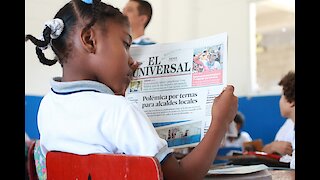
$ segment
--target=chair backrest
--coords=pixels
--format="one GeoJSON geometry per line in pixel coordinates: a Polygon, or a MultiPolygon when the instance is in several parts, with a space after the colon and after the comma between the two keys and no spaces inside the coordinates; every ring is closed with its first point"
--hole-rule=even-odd
{"type": "Polygon", "coordinates": [[[160,163],[155,157],[147,156],[137,156],[117,154],[99,154],[79,155],[71,153],[56,151],[51,151],[47,153],[46,157],[47,179],[50,180],[68,179],[91,180],[96,180],[100,179],[107,180],[107,179],[114,180],[118,179],[135,180],[163,180],[163,175],[161,169],[160,163]]]}
{"type": "Polygon", "coordinates": [[[36,140],[32,140],[28,149],[27,165],[27,169],[29,180],[37,180],[39,179],[36,171],[36,168],[34,156],[34,150],[36,142],[36,140]]]}

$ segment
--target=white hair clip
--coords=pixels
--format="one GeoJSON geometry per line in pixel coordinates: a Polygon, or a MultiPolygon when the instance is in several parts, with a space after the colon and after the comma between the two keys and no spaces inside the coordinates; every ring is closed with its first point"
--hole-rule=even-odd
{"type": "Polygon", "coordinates": [[[64,26],[64,24],[62,20],[58,18],[57,18],[55,19],[54,19],[50,21],[45,22],[45,26],[49,27],[51,29],[51,33],[50,35],[52,39],[55,39],[59,37],[63,30],[64,26]]]}
{"type": "MultiPolygon", "coordinates": [[[[64,24],[62,20],[58,18],[55,18],[55,19],[45,22],[45,25],[44,30],[47,26],[48,27],[52,30],[51,31],[50,37],[53,39],[55,39],[59,37],[63,30],[64,26],[64,24]]],[[[48,47],[51,43],[51,42],[50,40],[50,44],[47,44],[49,45],[44,47],[40,47],[40,49],[44,50],[48,48],[48,47]]],[[[40,38],[42,40],[44,40],[44,38],[42,34],[40,38]]]]}

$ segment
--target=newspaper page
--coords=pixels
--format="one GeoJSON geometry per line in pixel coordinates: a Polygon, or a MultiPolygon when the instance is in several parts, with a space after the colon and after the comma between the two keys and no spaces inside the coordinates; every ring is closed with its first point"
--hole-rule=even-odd
{"type": "Polygon", "coordinates": [[[126,98],[131,101],[135,102],[141,107],[151,120],[159,136],[167,141],[170,148],[180,148],[196,146],[204,136],[207,131],[211,121],[211,108],[215,97],[219,95],[227,83],[227,32],[212,36],[178,43],[168,43],[131,47],[130,52],[133,59],[141,63],[139,67],[134,73],[133,79],[126,91],[126,98]]]}

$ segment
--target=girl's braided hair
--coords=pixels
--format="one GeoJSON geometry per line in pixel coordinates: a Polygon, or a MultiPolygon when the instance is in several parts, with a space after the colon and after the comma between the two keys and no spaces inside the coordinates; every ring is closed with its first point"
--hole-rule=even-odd
{"type": "Polygon", "coordinates": [[[61,65],[66,62],[67,58],[73,47],[73,43],[71,40],[70,36],[73,32],[76,26],[84,26],[84,30],[87,30],[97,23],[97,24],[106,25],[110,21],[129,25],[127,17],[122,14],[119,9],[112,6],[104,3],[99,0],[92,0],[92,4],[88,4],[80,0],[72,0],[63,6],[57,13],[54,18],[57,18],[62,20],[64,24],[64,27],[62,32],[57,39],[52,39],[50,35],[51,35],[52,31],[50,27],[46,26],[43,31],[43,40],[36,38],[32,35],[28,34],[26,36],[25,41],[29,40],[36,45],[36,53],[41,63],[49,66],[54,65],[58,60],[61,65]],[[44,53],[42,49],[50,45],[56,56],[53,60],[46,58],[44,53]]]}

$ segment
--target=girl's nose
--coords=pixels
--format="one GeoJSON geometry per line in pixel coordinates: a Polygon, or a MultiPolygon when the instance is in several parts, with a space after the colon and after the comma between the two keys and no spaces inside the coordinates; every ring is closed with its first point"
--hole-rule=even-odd
{"type": "Polygon", "coordinates": [[[134,71],[139,67],[140,63],[138,61],[134,60],[133,59],[130,55],[129,59],[129,63],[128,61],[129,66],[132,70],[133,71],[134,71]]]}

